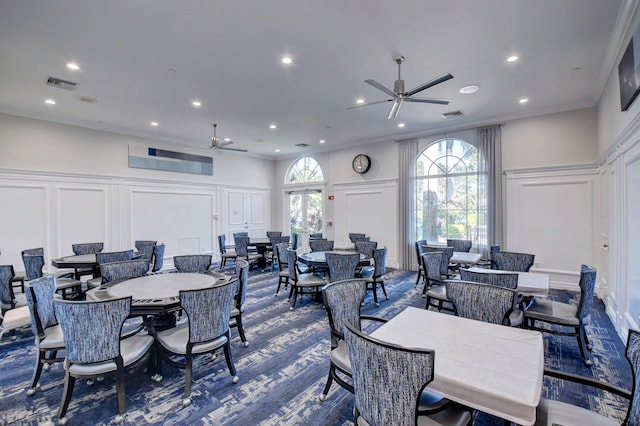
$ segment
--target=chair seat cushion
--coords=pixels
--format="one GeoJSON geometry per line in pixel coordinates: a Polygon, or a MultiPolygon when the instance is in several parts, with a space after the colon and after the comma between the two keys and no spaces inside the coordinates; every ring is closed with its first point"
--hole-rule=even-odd
{"type": "Polygon", "coordinates": [[[541,399],[536,411],[536,426],[569,425],[589,425],[608,426],[619,425],[618,422],[586,409],[558,401],[544,399],[541,399]]]}
{"type": "Polygon", "coordinates": [[[247,258],[249,261],[256,260],[263,258],[263,255],[258,253],[248,253],[247,258]]]}
{"type": "Polygon", "coordinates": [[[4,317],[2,321],[2,327],[6,330],[10,330],[25,326],[30,325],[30,312],[28,306],[23,306],[18,308],[12,309],[5,312],[4,317]]]}
{"type": "Polygon", "coordinates": [[[446,287],[443,285],[435,285],[433,286],[427,290],[426,294],[428,297],[436,299],[436,300],[449,301],[449,300],[446,295],[446,287]]]}
{"type": "Polygon", "coordinates": [[[509,317],[510,325],[515,327],[519,326],[523,323],[524,315],[523,311],[519,309],[515,309],[510,313],[509,317]]]}
{"type": "Polygon", "coordinates": [[[279,271],[278,275],[280,276],[278,277],[284,277],[289,278],[289,274],[288,270],[283,270],[285,271],[279,271]]]}
{"type": "MultiPolygon", "coordinates": [[[[434,414],[417,416],[417,420],[416,424],[419,426],[440,426],[444,425],[453,426],[464,426],[471,423],[471,413],[463,407],[457,404],[449,403],[447,407],[439,411],[434,414]]],[[[371,426],[365,419],[359,416],[356,423],[359,426],[371,426]]]]}
{"type": "Polygon", "coordinates": [[[351,374],[352,370],[348,354],[347,346],[345,341],[340,340],[337,347],[331,350],[330,356],[331,362],[337,366],[340,369],[351,374]]]}
{"type": "Polygon", "coordinates": [[[43,331],[45,336],[39,343],[39,348],[42,350],[57,349],[64,348],[65,346],[62,330],[59,325],[55,325],[47,328],[43,331]]]}
{"type": "Polygon", "coordinates": [[[81,286],[82,284],[80,280],[73,279],[71,278],[56,278],[56,288],[57,290],[70,288],[77,287],[81,286]]]}
{"type": "MultiPolygon", "coordinates": [[[[579,321],[576,316],[577,312],[577,307],[564,303],[557,302],[541,298],[535,298],[526,310],[525,315],[528,318],[532,318],[547,322],[570,326],[579,326],[579,321]]],[[[584,324],[588,323],[586,320],[584,324]]]]}
{"type": "Polygon", "coordinates": [[[313,287],[320,286],[324,285],[328,283],[327,279],[319,275],[315,274],[298,274],[298,281],[295,285],[299,287],[313,287]]]}
{"type": "Polygon", "coordinates": [[[222,254],[222,258],[236,258],[237,256],[238,255],[234,252],[227,252],[222,254]]]}
{"type": "Polygon", "coordinates": [[[373,266],[369,266],[361,268],[360,272],[362,277],[365,278],[370,278],[373,276],[375,269],[373,266]]]}
{"type": "MultiPolygon", "coordinates": [[[[175,354],[184,355],[186,354],[186,347],[189,337],[189,330],[188,323],[183,323],[173,328],[157,332],[156,339],[166,350],[175,354]]],[[[193,354],[209,352],[223,346],[228,340],[226,335],[223,335],[211,341],[200,343],[194,345],[192,351],[193,354]]]]}
{"type": "MultiPolygon", "coordinates": [[[[154,341],[152,336],[138,334],[121,340],[120,347],[120,352],[123,359],[123,365],[126,367],[141,359],[150,349],[154,341]]],[[[115,371],[117,367],[115,361],[107,361],[103,362],[87,364],[77,363],[72,364],[69,368],[69,373],[73,376],[77,377],[98,375],[107,373],[111,371],[115,371]]]]}
{"type": "Polygon", "coordinates": [[[87,285],[89,288],[93,288],[100,287],[102,283],[102,277],[97,277],[87,280],[87,285]]]}

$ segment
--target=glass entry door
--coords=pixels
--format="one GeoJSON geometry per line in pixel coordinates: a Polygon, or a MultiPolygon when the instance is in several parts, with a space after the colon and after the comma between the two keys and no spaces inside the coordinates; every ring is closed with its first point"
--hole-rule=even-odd
{"type": "Polygon", "coordinates": [[[305,252],[309,251],[309,246],[308,242],[310,234],[321,233],[323,229],[322,210],[322,200],[323,202],[322,190],[303,190],[299,191],[292,191],[288,193],[289,197],[289,219],[292,238],[294,233],[299,233],[298,251],[305,252]]]}

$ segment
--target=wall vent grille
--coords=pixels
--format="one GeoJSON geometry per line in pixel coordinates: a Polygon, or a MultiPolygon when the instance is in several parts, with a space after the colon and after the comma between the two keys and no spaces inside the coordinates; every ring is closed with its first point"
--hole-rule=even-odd
{"type": "Polygon", "coordinates": [[[59,88],[67,90],[75,90],[78,85],[78,83],[72,82],[57,78],[49,76],[46,81],[46,84],[50,86],[59,88]]]}
{"type": "Polygon", "coordinates": [[[454,111],[443,113],[442,115],[444,118],[449,119],[463,116],[465,114],[460,110],[456,110],[458,111],[454,111]]]}
{"type": "Polygon", "coordinates": [[[300,144],[296,144],[296,146],[301,147],[308,147],[311,145],[304,143],[298,143],[300,144]]]}

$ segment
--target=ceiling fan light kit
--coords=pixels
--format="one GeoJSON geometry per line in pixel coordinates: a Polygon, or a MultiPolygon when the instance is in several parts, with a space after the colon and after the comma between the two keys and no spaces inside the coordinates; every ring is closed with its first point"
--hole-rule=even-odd
{"type": "Polygon", "coordinates": [[[397,56],[394,59],[398,67],[398,77],[394,84],[394,91],[389,89],[376,81],[371,79],[365,80],[366,83],[385,93],[391,97],[390,99],[359,104],[347,108],[349,109],[386,102],[393,102],[391,110],[388,116],[388,119],[396,118],[402,105],[405,101],[410,102],[429,103],[443,105],[448,105],[451,100],[431,98],[414,98],[412,96],[436,85],[440,84],[453,78],[451,74],[447,73],[430,81],[424,83],[409,91],[405,91],[404,81],[401,77],[401,65],[405,58],[402,56],[397,56]]]}
{"type": "Polygon", "coordinates": [[[248,150],[239,148],[233,148],[227,147],[235,142],[228,140],[230,141],[221,142],[219,138],[217,138],[217,124],[212,124],[214,131],[214,135],[211,140],[211,144],[210,149],[214,150],[226,150],[240,152],[248,152],[248,150]]]}

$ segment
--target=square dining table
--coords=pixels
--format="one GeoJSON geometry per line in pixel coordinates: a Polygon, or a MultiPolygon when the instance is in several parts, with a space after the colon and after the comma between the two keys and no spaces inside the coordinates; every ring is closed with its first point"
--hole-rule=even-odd
{"type": "Polygon", "coordinates": [[[468,268],[468,270],[473,272],[484,273],[502,273],[509,274],[518,273],[518,285],[516,289],[520,294],[524,296],[547,297],[549,289],[549,275],[545,273],[533,272],[518,272],[503,270],[498,270],[475,267],[468,268]]]}
{"type": "Polygon", "coordinates": [[[408,307],[373,332],[372,336],[380,340],[407,347],[435,350],[435,361],[434,378],[427,388],[459,403],[521,425],[535,424],[536,408],[540,400],[543,380],[544,358],[543,338],[540,332],[487,323],[414,307],[408,307]]]}

